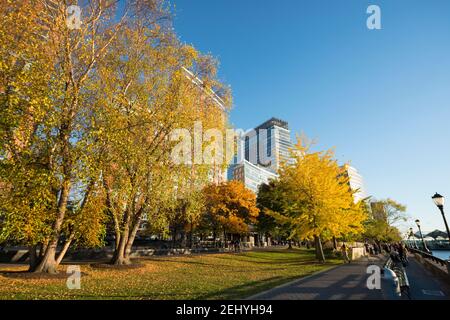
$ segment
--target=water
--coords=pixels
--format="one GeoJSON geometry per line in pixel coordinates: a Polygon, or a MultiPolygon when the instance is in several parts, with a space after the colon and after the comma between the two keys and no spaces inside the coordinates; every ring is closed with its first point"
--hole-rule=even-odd
{"type": "Polygon", "coordinates": [[[436,251],[432,251],[433,255],[440,259],[449,260],[450,258],[450,250],[434,250],[436,251]]]}

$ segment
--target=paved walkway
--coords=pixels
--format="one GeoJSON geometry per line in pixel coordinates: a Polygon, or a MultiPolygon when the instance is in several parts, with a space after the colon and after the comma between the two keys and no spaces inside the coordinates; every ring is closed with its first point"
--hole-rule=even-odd
{"type": "MultiPolygon", "coordinates": [[[[390,285],[387,281],[382,281],[382,286],[381,290],[369,290],[366,283],[368,278],[367,269],[368,265],[376,265],[383,266],[385,258],[381,256],[377,257],[365,258],[352,263],[339,266],[330,270],[295,281],[248,298],[256,300],[380,300],[399,299],[394,297],[390,285]]],[[[442,282],[438,280],[420,264],[411,258],[410,266],[406,269],[410,281],[411,299],[416,300],[432,299],[433,300],[450,299],[450,291],[442,282]]],[[[407,299],[407,297],[402,297],[402,299],[407,299]]]]}
{"type": "Polygon", "coordinates": [[[429,270],[424,267],[413,258],[411,256],[409,265],[406,269],[410,284],[411,300],[450,300],[450,286],[432,274],[429,270]]]}

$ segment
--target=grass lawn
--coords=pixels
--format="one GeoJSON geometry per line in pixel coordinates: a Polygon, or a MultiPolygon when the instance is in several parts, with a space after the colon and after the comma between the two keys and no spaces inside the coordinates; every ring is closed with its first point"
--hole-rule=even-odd
{"type": "MultiPolygon", "coordinates": [[[[218,254],[170,257],[163,257],[141,260],[144,266],[138,269],[115,270],[109,269],[95,269],[87,265],[81,265],[82,276],[80,290],[67,290],[65,278],[41,279],[22,279],[5,274],[5,271],[17,271],[26,270],[26,266],[6,266],[0,267],[0,299],[159,299],[241,299],[290,281],[331,267],[342,262],[338,259],[330,260],[324,265],[314,262],[314,251],[305,249],[273,249],[247,252],[240,254],[218,254]]],[[[66,266],[62,266],[60,272],[65,273],[66,266]]]]}

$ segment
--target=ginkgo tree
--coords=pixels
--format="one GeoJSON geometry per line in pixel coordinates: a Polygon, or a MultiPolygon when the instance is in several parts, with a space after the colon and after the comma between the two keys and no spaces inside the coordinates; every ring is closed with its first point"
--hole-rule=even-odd
{"type": "Polygon", "coordinates": [[[265,213],[272,216],[281,224],[289,228],[290,238],[296,238],[316,241],[316,256],[319,261],[324,262],[325,258],[322,246],[322,241],[351,234],[359,234],[364,230],[363,226],[366,216],[360,204],[354,202],[353,193],[349,186],[348,176],[344,174],[344,168],[339,166],[332,150],[312,152],[310,148],[310,144],[305,137],[300,137],[291,153],[293,161],[284,163],[279,173],[279,178],[276,185],[278,189],[276,193],[280,195],[275,207],[263,209],[265,213]]]}

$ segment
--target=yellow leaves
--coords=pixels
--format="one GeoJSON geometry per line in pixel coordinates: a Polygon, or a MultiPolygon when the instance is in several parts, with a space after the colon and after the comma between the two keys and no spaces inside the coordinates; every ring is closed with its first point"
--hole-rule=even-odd
{"type": "MultiPolygon", "coordinates": [[[[126,270],[94,269],[87,265],[81,265],[81,290],[68,290],[66,286],[66,278],[48,279],[23,279],[8,277],[0,274],[0,299],[170,299],[241,299],[249,296],[254,293],[254,282],[263,282],[275,286],[291,279],[305,276],[317,271],[325,269],[338,262],[333,260],[331,264],[321,265],[315,263],[311,251],[303,250],[291,250],[281,249],[266,251],[248,252],[240,254],[214,254],[190,256],[168,257],[155,258],[142,260],[143,268],[126,270]]],[[[0,267],[0,271],[25,271],[26,267],[0,267]]],[[[64,275],[66,270],[64,266],[60,271],[64,275]]]]}
{"type": "Polygon", "coordinates": [[[278,185],[284,202],[281,211],[277,214],[267,211],[273,216],[283,223],[289,222],[292,228],[291,232],[296,234],[302,238],[311,238],[315,236],[329,237],[350,234],[357,234],[363,231],[362,223],[366,218],[364,211],[359,206],[354,204],[352,192],[348,183],[348,178],[343,175],[343,171],[334,158],[334,154],[332,150],[320,152],[309,152],[309,146],[300,137],[291,155],[296,159],[293,163],[285,163],[280,171],[280,175],[278,185]]]}

